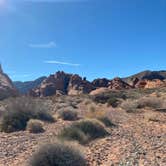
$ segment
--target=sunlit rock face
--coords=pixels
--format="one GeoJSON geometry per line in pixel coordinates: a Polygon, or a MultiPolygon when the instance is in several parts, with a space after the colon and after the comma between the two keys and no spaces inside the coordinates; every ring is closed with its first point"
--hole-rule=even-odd
{"type": "Polygon", "coordinates": [[[58,94],[74,95],[90,93],[91,91],[95,89],[95,87],[88,81],[84,78],[82,78],[78,75],[69,74],[62,71],[60,71],[56,73],[52,75],[51,75],[44,80],[40,85],[40,86],[36,88],[31,90],[29,93],[31,96],[37,97],[41,97],[50,96],[58,94]]]}
{"type": "Polygon", "coordinates": [[[166,85],[166,81],[164,80],[155,79],[153,80],[142,80],[140,81],[136,84],[136,88],[143,88],[148,89],[161,87],[165,87],[166,85]]]}
{"type": "Polygon", "coordinates": [[[18,94],[18,93],[11,80],[8,76],[8,75],[3,72],[2,67],[0,64],[0,100],[4,99],[8,97],[10,97],[17,96],[18,94]]]}

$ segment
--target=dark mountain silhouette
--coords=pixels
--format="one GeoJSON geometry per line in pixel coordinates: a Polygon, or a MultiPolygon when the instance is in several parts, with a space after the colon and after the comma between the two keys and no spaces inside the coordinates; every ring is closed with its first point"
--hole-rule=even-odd
{"type": "Polygon", "coordinates": [[[41,77],[33,81],[29,81],[25,82],[17,81],[13,82],[14,85],[21,94],[25,94],[29,92],[30,90],[35,88],[40,85],[43,80],[47,78],[44,76],[42,77],[41,77]]]}

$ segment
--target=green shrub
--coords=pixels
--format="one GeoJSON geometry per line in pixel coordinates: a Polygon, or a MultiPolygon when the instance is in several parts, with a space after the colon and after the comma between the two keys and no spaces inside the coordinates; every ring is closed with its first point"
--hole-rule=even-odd
{"type": "Polygon", "coordinates": [[[99,121],[95,119],[84,119],[86,120],[82,120],[74,123],[72,125],[73,128],[76,128],[80,130],[86,135],[92,139],[100,138],[105,136],[109,134],[108,133],[105,128],[103,124],[99,121]]]}
{"type": "Polygon", "coordinates": [[[103,93],[96,95],[92,97],[92,100],[98,103],[102,103],[103,104],[108,103],[109,100],[115,99],[119,100],[117,99],[121,99],[125,100],[127,97],[124,91],[111,91],[109,92],[103,93]]]}
{"type": "Polygon", "coordinates": [[[107,102],[108,104],[108,106],[113,106],[111,107],[116,108],[118,106],[119,102],[120,101],[116,98],[109,98],[107,102]]]}
{"type": "Polygon", "coordinates": [[[87,136],[80,130],[79,129],[72,126],[70,126],[65,128],[60,132],[60,134],[58,136],[59,139],[71,141],[77,141],[81,144],[84,144],[88,142],[88,136],[87,136]]]}
{"type": "Polygon", "coordinates": [[[63,120],[67,120],[72,121],[77,120],[78,116],[77,112],[72,110],[60,110],[59,112],[58,110],[59,117],[63,119],[63,120]]]}
{"type": "Polygon", "coordinates": [[[113,123],[111,121],[109,118],[104,116],[105,117],[99,117],[98,120],[102,122],[106,127],[113,127],[117,126],[113,123]]]}
{"type": "Polygon", "coordinates": [[[11,132],[23,130],[26,128],[27,122],[31,119],[37,119],[52,122],[54,121],[53,117],[48,113],[48,107],[42,102],[44,101],[34,99],[27,97],[23,97],[21,98],[17,98],[9,100],[6,107],[6,110],[2,116],[0,123],[0,130],[6,132],[11,132]]]}
{"type": "Polygon", "coordinates": [[[23,111],[19,110],[12,110],[14,111],[9,110],[5,112],[2,116],[2,118],[0,124],[0,130],[9,133],[7,132],[11,132],[23,130],[26,128],[27,122],[30,119],[31,115],[23,111]]]}
{"type": "Polygon", "coordinates": [[[137,111],[139,107],[138,106],[137,100],[128,100],[124,101],[121,105],[121,109],[122,107],[126,112],[130,113],[135,112],[137,111]]]}
{"type": "Polygon", "coordinates": [[[68,127],[63,129],[58,136],[60,139],[65,140],[73,141],[77,141],[81,144],[85,144],[94,139],[99,138],[105,137],[105,136],[109,134],[106,130],[103,124],[99,121],[95,119],[83,119],[85,120],[81,120],[74,123],[70,126],[68,127]]]}
{"type": "Polygon", "coordinates": [[[37,152],[33,154],[32,158],[30,159],[29,164],[31,166],[86,166],[86,161],[84,157],[80,151],[75,149],[72,145],[63,143],[54,143],[56,144],[51,143],[49,144],[43,145],[37,152]]]}
{"type": "Polygon", "coordinates": [[[44,132],[43,125],[43,123],[39,120],[38,120],[33,119],[29,120],[26,127],[29,132],[32,133],[39,133],[44,132]]]}

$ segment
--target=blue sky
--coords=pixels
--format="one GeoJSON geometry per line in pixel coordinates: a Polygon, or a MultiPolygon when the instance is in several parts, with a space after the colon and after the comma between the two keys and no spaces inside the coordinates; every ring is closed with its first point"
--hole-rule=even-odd
{"type": "Polygon", "coordinates": [[[100,77],[112,78],[118,76],[122,77],[130,75],[143,70],[166,70],[166,0],[0,0],[0,60],[6,73],[14,80],[32,80],[40,76],[46,75],[46,76],[59,70],[63,70],[70,73],[76,73],[86,77],[90,80],[100,77]]]}

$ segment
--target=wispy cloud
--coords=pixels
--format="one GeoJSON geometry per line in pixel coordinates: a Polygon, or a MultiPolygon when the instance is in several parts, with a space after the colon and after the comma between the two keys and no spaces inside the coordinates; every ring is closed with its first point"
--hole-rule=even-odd
{"type": "Polygon", "coordinates": [[[51,64],[57,64],[64,65],[73,66],[77,67],[81,65],[79,64],[72,63],[59,61],[51,60],[53,61],[44,61],[44,63],[51,64]]]}
{"type": "Polygon", "coordinates": [[[32,76],[31,74],[15,74],[10,76],[14,77],[12,78],[24,78],[32,76]]]}
{"type": "Polygon", "coordinates": [[[29,47],[34,48],[55,48],[57,46],[55,42],[53,41],[52,41],[48,43],[32,44],[29,44],[29,47]]]}

